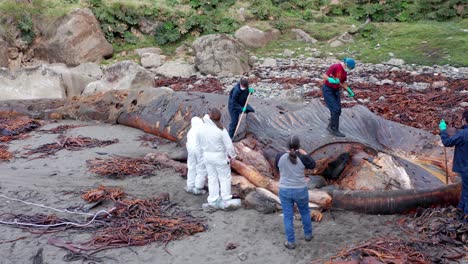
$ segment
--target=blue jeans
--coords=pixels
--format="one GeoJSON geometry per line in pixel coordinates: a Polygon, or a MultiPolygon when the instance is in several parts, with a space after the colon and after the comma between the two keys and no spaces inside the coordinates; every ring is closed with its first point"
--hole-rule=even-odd
{"type": "Polygon", "coordinates": [[[464,213],[466,217],[468,214],[468,173],[461,173],[460,175],[462,179],[462,188],[460,200],[458,206],[464,213]]]}
{"type": "Polygon", "coordinates": [[[322,94],[323,94],[326,105],[330,112],[331,117],[330,118],[330,124],[333,130],[338,129],[339,129],[339,118],[341,114],[341,105],[340,90],[331,88],[326,85],[322,85],[322,94]]]}
{"type": "Polygon", "coordinates": [[[287,242],[291,243],[295,243],[295,237],[293,220],[294,214],[294,204],[296,204],[300,212],[305,236],[312,236],[312,226],[309,205],[308,207],[309,198],[308,191],[307,187],[303,188],[279,188],[279,196],[281,203],[283,211],[283,219],[287,242]]]}

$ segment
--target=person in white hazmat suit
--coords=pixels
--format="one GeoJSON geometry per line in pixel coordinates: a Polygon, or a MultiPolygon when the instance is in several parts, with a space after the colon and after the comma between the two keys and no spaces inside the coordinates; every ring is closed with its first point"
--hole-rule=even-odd
{"type": "Polygon", "coordinates": [[[202,119],[198,117],[193,117],[191,120],[191,127],[187,134],[187,141],[186,146],[188,155],[187,158],[187,165],[188,169],[187,178],[187,185],[185,189],[188,193],[191,193],[197,195],[205,194],[207,192],[202,188],[204,188],[207,176],[207,172],[203,158],[203,154],[199,145],[198,139],[197,135],[203,130],[204,124],[202,119]]]}
{"type": "Polygon", "coordinates": [[[221,117],[221,113],[218,109],[214,108],[203,118],[205,125],[203,129],[203,132],[198,134],[208,174],[208,203],[202,205],[204,209],[219,209],[230,210],[237,209],[240,205],[240,199],[232,199],[231,190],[231,176],[230,159],[236,158],[236,153],[230,137],[226,129],[220,123],[221,117]]]}

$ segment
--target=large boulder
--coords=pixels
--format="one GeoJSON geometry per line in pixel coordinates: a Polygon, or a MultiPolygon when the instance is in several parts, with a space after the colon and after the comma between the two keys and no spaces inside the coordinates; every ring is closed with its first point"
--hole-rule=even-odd
{"type": "Polygon", "coordinates": [[[182,60],[177,60],[175,61],[169,61],[165,63],[161,66],[156,69],[155,72],[160,75],[162,75],[165,77],[189,77],[195,75],[196,75],[196,70],[195,66],[182,60]]]}
{"type": "Polygon", "coordinates": [[[99,62],[105,57],[113,54],[113,47],[106,40],[98,22],[90,9],[85,8],[83,9],[76,9],[69,14],[59,19],[54,23],[49,26],[44,34],[43,40],[39,42],[35,48],[35,54],[37,58],[52,62],[64,63],[68,65],[77,65],[86,62],[99,62]]]}
{"type": "Polygon", "coordinates": [[[235,32],[235,37],[241,42],[248,47],[253,48],[258,48],[266,46],[270,42],[278,38],[280,34],[279,30],[275,29],[264,32],[264,31],[248,26],[243,26],[235,32]]]}
{"type": "Polygon", "coordinates": [[[195,51],[195,62],[200,72],[207,74],[223,76],[230,75],[240,75],[250,71],[249,59],[249,55],[242,44],[232,36],[224,34],[214,34],[201,37],[194,41],[192,45],[195,51]]]}
{"type": "Polygon", "coordinates": [[[88,76],[84,75],[75,69],[68,68],[64,65],[40,65],[38,66],[22,68],[16,71],[4,70],[0,70],[0,100],[18,100],[29,99],[52,98],[68,98],[80,95],[88,83],[96,80],[88,76]]]}
{"type": "Polygon", "coordinates": [[[152,87],[155,80],[147,70],[136,63],[132,61],[122,61],[106,68],[102,77],[101,80],[90,83],[87,85],[83,93],[84,94],[91,94],[97,92],[102,92],[112,90],[117,90],[136,89],[152,87]]]}

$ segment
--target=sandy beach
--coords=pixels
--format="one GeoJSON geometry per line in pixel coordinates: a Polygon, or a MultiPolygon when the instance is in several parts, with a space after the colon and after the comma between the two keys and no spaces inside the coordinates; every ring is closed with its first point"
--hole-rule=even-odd
{"type": "MultiPolygon", "coordinates": [[[[400,232],[394,221],[404,216],[378,216],[336,211],[326,211],[321,223],[313,223],[314,239],[310,242],[304,242],[299,220],[295,221],[298,249],[289,251],[283,246],[284,234],[281,212],[266,215],[253,210],[242,209],[231,212],[218,211],[213,213],[206,213],[201,210],[201,206],[206,200],[206,196],[192,196],[184,192],[185,180],[171,169],[163,169],[150,176],[142,177],[129,177],[121,180],[105,178],[89,173],[86,166],[86,160],[96,157],[104,158],[114,155],[133,157],[141,157],[150,152],[169,152],[177,150],[178,146],[174,143],[159,145],[156,149],[141,145],[138,137],[145,133],[125,126],[73,121],[62,121],[44,126],[40,129],[49,129],[62,124],[78,124],[86,126],[70,129],[66,135],[71,136],[81,135],[99,139],[119,139],[119,143],[101,148],[95,148],[73,151],[61,150],[54,156],[38,159],[21,158],[25,147],[34,147],[56,141],[58,135],[32,132],[30,138],[10,142],[10,151],[15,153],[16,158],[10,162],[0,163],[0,195],[62,209],[86,203],[79,196],[85,191],[97,187],[101,184],[110,187],[120,187],[132,198],[150,198],[162,192],[169,192],[172,201],[184,208],[191,210],[193,215],[204,217],[209,230],[177,241],[171,242],[166,246],[156,243],[145,246],[107,250],[97,253],[96,257],[103,258],[103,263],[309,263],[314,260],[326,259],[338,253],[343,247],[371,237],[382,235],[398,236],[400,232]],[[238,246],[232,250],[225,250],[229,242],[238,246]]],[[[51,236],[68,241],[83,241],[91,234],[70,230],[54,234],[37,235],[12,226],[1,225],[0,241],[7,241],[22,237],[26,238],[13,242],[0,244],[0,263],[31,263],[39,249],[43,248],[43,263],[65,263],[63,258],[67,251],[46,243],[51,236]]],[[[39,213],[49,214],[56,212],[35,206],[0,198],[0,213],[28,214],[39,213]]],[[[111,204],[104,204],[95,208],[92,212],[108,208],[111,204]]],[[[70,215],[56,213],[60,216],[70,217],[70,215]]]]}

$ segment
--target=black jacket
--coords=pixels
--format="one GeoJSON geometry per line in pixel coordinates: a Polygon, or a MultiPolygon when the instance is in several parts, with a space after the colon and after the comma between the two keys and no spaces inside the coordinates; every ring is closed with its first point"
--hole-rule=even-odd
{"type": "MultiPolygon", "coordinates": [[[[237,83],[231,91],[229,96],[229,100],[228,105],[229,112],[237,113],[241,113],[244,106],[247,100],[249,93],[248,89],[242,90],[239,83],[237,83]]],[[[249,105],[247,105],[247,109],[246,111],[247,113],[251,112],[255,112],[253,108],[249,105]]]]}

